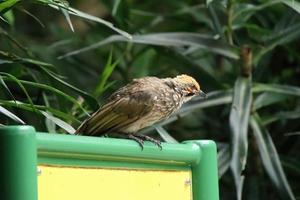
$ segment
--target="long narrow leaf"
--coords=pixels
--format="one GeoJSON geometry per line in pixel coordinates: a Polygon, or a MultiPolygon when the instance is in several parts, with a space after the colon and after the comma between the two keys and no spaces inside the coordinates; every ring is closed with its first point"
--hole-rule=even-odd
{"type": "MultiPolygon", "coordinates": [[[[19,83],[23,85],[23,84],[31,86],[38,88],[44,89],[50,91],[59,95],[72,102],[78,106],[87,116],[89,116],[88,112],[78,103],[76,99],[75,99],[69,95],[55,88],[48,85],[34,82],[22,80],[18,80],[19,83]]],[[[4,77],[6,80],[10,80],[11,82],[11,79],[4,77]]],[[[23,87],[25,88],[24,85],[23,87]]],[[[34,104],[33,107],[34,109],[34,104]]]]}
{"type": "Polygon", "coordinates": [[[253,103],[253,108],[256,110],[273,104],[276,103],[286,100],[289,97],[286,95],[275,93],[265,92],[256,97],[254,102],[253,103]]]}
{"type": "Polygon", "coordinates": [[[238,200],[242,200],[242,191],[244,180],[244,176],[241,174],[245,167],[247,157],[248,145],[248,123],[250,114],[250,110],[252,101],[251,80],[248,78],[239,77],[235,83],[234,89],[233,100],[230,115],[230,125],[232,136],[232,156],[230,166],[233,173],[234,179],[236,185],[237,193],[238,200]]]}
{"type": "Polygon", "coordinates": [[[93,110],[97,110],[99,107],[99,105],[96,99],[88,93],[84,91],[79,89],[63,80],[57,76],[58,75],[49,70],[43,67],[40,68],[48,75],[52,78],[57,81],[61,84],[67,87],[80,94],[85,99],[88,104],[93,110]]]}
{"type": "MultiPolygon", "coordinates": [[[[77,124],[81,124],[82,123],[73,116],[67,113],[62,112],[51,107],[40,105],[35,105],[35,108],[39,110],[40,111],[48,111],[54,115],[58,117],[67,121],[76,122],[77,124]]],[[[24,110],[26,111],[35,112],[33,108],[32,108],[30,104],[18,101],[14,102],[15,101],[10,101],[0,100],[0,105],[5,106],[15,107],[15,108],[24,110]]],[[[36,114],[41,114],[41,112],[36,112],[36,114]]]]}
{"type": "Polygon", "coordinates": [[[286,5],[300,14],[300,3],[298,1],[294,0],[279,0],[286,5]]]}
{"type": "Polygon", "coordinates": [[[71,134],[74,134],[75,130],[72,126],[60,119],[51,115],[48,113],[44,111],[41,111],[42,114],[48,119],[52,121],[57,125],[66,131],[71,134]]]}
{"type": "Polygon", "coordinates": [[[155,126],[156,131],[157,131],[164,141],[168,142],[169,143],[180,143],[175,139],[161,126],[155,126]]]}
{"type": "Polygon", "coordinates": [[[298,109],[294,110],[296,111],[281,111],[277,113],[273,114],[271,116],[265,117],[263,120],[263,124],[265,125],[269,125],[267,124],[273,123],[279,120],[290,119],[296,119],[300,118],[300,110],[298,109]]]}
{"type": "Polygon", "coordinates": [[[238,59],[239,57],[237,49],[232,46],[223,43],[217,40],[213,39],[213,37],[196,33],[180,32],[175,32],[171,33],[157,33],[141,35],[133,35],[131,40],[118,35],[114,35],[107,38],[106,39],[92,45],[69,53],[59,57],[62,58],[74,55],[97,48],[110,43],[117,42],[130,42],[142,44],[154,45],[161,46],[176,47],[193,46],[198,47],[202,49],[234,59],[238,59]]]}
{"type": "Polygon", "coordinates": [[[230,166],[231,156],[229,145],[223,145],[223,147],[222,148],[218,148],[218,172],[219,178],[221,178],[227,170],[228,170],[230,166]]]}
{"type": "Polygon", "coordinates": [[[7,92],[14,101],[15,101],[15,97],[13,95],[11,91],[4,81],[1,75],[0,76],[0,84],[5,88],[7,92]]]}
{"type": "Polygon", "coordinates": [[[69,14],[77,16],[82,18],[85,19],[99,23],[104,25],[115,31],[125,37],[130,39],[131,37],[132,36],[128,33],[122,30],[117,28],[111,23],[100,18],[86,13],[73,8],[67,6],[62,3],[58,2],[54,2],[48,3],[50,2],[45,2],[45,0],[38,0],[39,2],[44,3],[53,8],[58,10],[63,9],[65,9],[69,14]]]}
{"type": "Polygon", "coordinates": [[[295,197],[286,178],[285,174],[282,168],[279,156],[274,145],[271,137],[269,133],[266,128],[262,125],[260,118],[257,114],[255,114],[251,116],[251,118],[250,123],[254,134],[263,164],[266,171],[272,181],[277,189],[282,198],[282,199],[286,199],[295,200],[295,197]]]}
{"type": "Polygon", "coordinates": [[[296,96],[300,96],[300,87],[286,85],[272,84],[268,84],[256,83],[253,88],[253,92],[271,92],[280,94],[284,94],[296,96]]]}
{"type": "Polygon", "coordinates": [[[21,124],[25,124],[25,122],[17,116],[5,108],[0,105],[0,113],[1,113],[15,121],[21,124]]]}
{"type": "Polygon", "coordinates": [[[0,74],[4,75],[3,78],[4,79],[15,82],[21,89],[23,91],[27,98],[29,102],[33,109],[35,109],[34,103],[33,102],[29,94],[26,89],[23,85],[22,81],[21,81],[16,77],[8,73],[2,72],[0,72],[0,74]]]}
{"type": "Polygon", "coordinates": [[[118,62],[116,60],[113,64],[112,61],[112,49],[111,51],[108,58],[107,62],[99,78],[99,81],[96,87],[94,94],[95,96],[99,96],[109,87],[105,87],[110,83],[107,84],[107,81],[110,76],[112,73],[114,69],[117,65],[118,62]]]}

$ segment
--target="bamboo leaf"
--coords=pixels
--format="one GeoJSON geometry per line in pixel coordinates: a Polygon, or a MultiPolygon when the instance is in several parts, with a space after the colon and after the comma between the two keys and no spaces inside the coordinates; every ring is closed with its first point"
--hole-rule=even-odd
{"type": "Polygon", "coordinates": [[[0,105],[0,113],[1,113],[15,121],[21,124],[25,124],[25,122],[17,116],[5,108],[0,105]]]}
{"type": "Polygon", "coordinates": [[[250,78],[245,78],[239,77],[235,83],[234,89],[233,100],[230,115],[230,125],[232,136],[232,156],[230,166],[233,173],[235,183],[237,191],[237,199],[240,200],[242,199],[242,191],[244,180],[244,175],[241,174],[244,169],[246,164],[248,147],[248,124],[252,99],[251,82],[250,78]]]}
{"type": "MultiPolygon", "coordinates": [[[[47,90],[57,94],[63,97],[71,102],[72,102],[76,105],[88,116],[89,116],[88,112],[78,103],[76,99],[75,99],[69,95],[51,86],[44,84],[28,81],[22,80],[18,80],[18,84],[19,82],[25,90],[26,92],[25,86],[24,88],[23,84],[47,90]]],[[[7,80],[9,80],[11,81],[12,79],[5,77],[3,77],[7,80]]],[[[31,102],[33,106],[34,109],[35,107],[31,100],[31,102]]],[[[3,73],[1,74],[5,74],[7,73],[3,73]]]]}
{"type": "MultiPolygon", "coordinates": [[[[79,124],[81,124],[81,122],[71,115],[60,111],[51,107],[40,105],[35,105],[35,108],[39,110],[37,111],[48,111],[54,115],[68,121],[75,122],[79,124]]],[[[0,105],[8,106],[17,108],[18,109],[27,110],[25,111],[35,112],[35,114],[41,114],[41,112],[37,112],[32,108],[30,104],[19,101],[13,102],[14,101],[10,101],[0,100],[0,105]]]]}
{"type": "Polygon", "coordinates": [[[298,1],[294,0],[280,0],[280,1],[289,7],[294,10],[298,13],[300,14],[300,3],[298,1]]]}
{"type": "Polygon", "coordinates": [[[239,58],[238,50],[234,47],[219,41],[210,36],[196,33],[180,32],[175,32],[171,33],[158,33],[139,35],[133,35],[131,40],[118,35],[114,35],[107,38],[99,42],[89,46],[66,54],[59,57],[59,59],[74,55],[100,47],[104,45],[116,42],[129,42],[141,44],[155,45],[159,46],[178,47],[193,46],[218,54],[222,55],[229,58],[235,59],[239,58]]]}
{"type": "Polygon", "coordinates": [[[1,74],[5,76],[1,77],[5,80],[13,81],[14,82],[19,86],[26,96],[29,102],[33,109],[34,111],[35,109],[35,107],[33,102],[29,94],[26,89],[23,85],[22,81],[19,80],[19,79],[12,75],[8,73],[2,72],[0,72],[0,76],[1,74]]]}
{"type": "Polygon", "coordinates": [[[78,10],[74,8],[64,5],[64,3],[60,2],[48,2],[44,0],[37,0],[40,2],[46,4],[51,7],[58,10],[63,9],[65,9],[70,15],[74,15],[87,20],[96,22],[108,27],[109,28],[115,31],[120,34],[124,37],[130,39],[131,39],[131,35],[128,33],[122,30],[117,28],[111,23],[98,17],[94,16],[78,10]]]}
{"type": "Polygon", "coordinates": [[[273,104],[276,103],[286,100],[289,97],[286,95],[281,94],[266,92],[264,92],[255,98],[255,100],[253,104],[253,108],[256,110],[273,104]]]}
{"type": "Polygon", "coordinates": [[[294,110],[296,111],[281,111],[265,118],[264,117],[263,124],[266,125],[267,125],[275,122],[279,120],[296,119],[300,118],[300,110],[298,109],[294,110]]]}
{"type": "Polygon", "coordinates": [[[0,84],[4,87],[11,98],[15,101],[16,101],[15,98],[10,90],[4,81],[1,75],[0,76],[0,84]]]}
{"type": "Polygon", "coordinates": [[[21,1],[19,0],[4,0],[6,1],[2,1],[0,4],[0,14],[2,14],[6,12],[8,10],[12,8],[10,7],[12,7],[19,2],[21,1]]]}
{"type": "Polygon", "coordinates": [[[157,125],[154,126],[156,130],[162,138],[163,140],[169,143],[179,143],[176,139],[171,136],[162,126],[155,126],[157,125]]]}
{"type": "Polygon", "coordinates": [[[281,94],[291,95],[296,96],[300,96],[300,87],[285,85],[273,84],[269,84],[255,83],[253,88],[253,92],[269,92],[281,94]]]}
{"type": "Polygon", "coordinates": [[[273,183],[277,189],[280,195],[283,199],[288,199],[295,200],[295,197],[286,178],[285,174],[282,168],[279,156],[274,145],[271,137],[268,131],[262,124],[260,118],[258,115],[259,114],[255,114],[251,116],[250,124],[254,134],[260,154],[262,162],[266,171],[273,183]]]}
{"type": "Polygon", "coordinates": [[[75,133],[75,129],[70,125],[62,120],[44,111],[41,111],[42,114],[48,119],[52,121],[57,125],[66,131],[70,134],[74,134],[75,133]]]}
{"type": "Polygon", "coordinates": [[[109,87],[105,87],[110,83],[107,84],[107,81],[110,76],[112,73],[114,69],[117,65],[118,62],[116,60],[113,64],[112,61],[112,49],[111,51],[108,58],[107,62],[99,78],[99,81],[96,87],[94,94],[95,96],[99,96],[109,87]]]}
{"type": "Polygon", "coordinates": [[[218,173],[220,179],[229,168],[230,167],[231,155],[229,145],[222,145],[224,147],[220,148],[217,149],[219,149],[218,154],[218,173]]]}

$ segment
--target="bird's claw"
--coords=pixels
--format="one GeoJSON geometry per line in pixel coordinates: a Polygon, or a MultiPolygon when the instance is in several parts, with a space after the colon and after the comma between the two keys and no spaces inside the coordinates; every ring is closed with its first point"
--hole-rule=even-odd
{"type": "MultiPolygon", "coordinates": [[[[154,139],[146,135],[132,135],[136,138],[140,140],[138,141],[142,141],[142,144],[144,144],[144,141],[148,141],[153,143],[160,148],[161,151],[162,149],[161,141],[157,140],[154,139]]],[[[142,148],[143,150],[143,145],[140,144],[140,142],[138,142],[142,148]]],[[[137,141],[136,139],[135,141],[137,141]]]]}
{"type": "Polygon", "coordinates": [[[133,139],[134,140],[138,143],[142,150],[144,149],[144,140],[140,138],[135,135],[131,134],[129,134],[128,137],[129,139],[133,139]]]}

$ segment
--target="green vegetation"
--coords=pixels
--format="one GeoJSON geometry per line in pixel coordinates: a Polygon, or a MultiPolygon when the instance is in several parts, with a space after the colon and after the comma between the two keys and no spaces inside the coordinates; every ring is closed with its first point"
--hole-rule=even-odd
{"type": "Polygon", "coordinates": [[[208,94],[205,100],[196,98],[173,116],[154,127],[148,128],[142,132],[163,138],[166,142],[175,142],[192,139],[212,139],[217,141],[219,154],[220,195],[222,199],[296,199],[300,197],[300,163],[299,159],[300,131],[300,2],[292,0],[258,0],[252,1],[230,0],[183,1],[177,0],[162,1],[112,0],[67,1],[59,0],[0,0],[0,121],[1,125],[20,124],[29,124],[35,126],[37,130],[62,133],[71,132],[91,113],[96,110],[104,99],[115,90],[134,78],[150,75],[161,77],[173,76],[184,73],[191,75],[199,81],[202,89],[208,94]]]}

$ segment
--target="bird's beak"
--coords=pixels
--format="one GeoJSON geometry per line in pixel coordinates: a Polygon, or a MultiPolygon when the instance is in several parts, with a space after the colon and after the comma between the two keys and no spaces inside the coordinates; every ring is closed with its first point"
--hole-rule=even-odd
{"type": "Polygon", "coordinates": [[[198,94],[198,96],[203,97],[201,98],[206,98],[206,95],[201,89],[198,94]]]}

